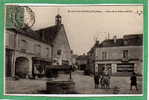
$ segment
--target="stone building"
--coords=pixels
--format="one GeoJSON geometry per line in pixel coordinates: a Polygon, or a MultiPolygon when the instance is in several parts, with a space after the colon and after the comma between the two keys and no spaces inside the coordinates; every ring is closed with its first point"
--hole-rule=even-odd
{"type": "Polygon", "coordinates": [[[93,72],[98,72],[102,70],[102,69],[107,67],[112,70],[111,71],[112,74],[118,74],[122,75],[123,74],[127,74],[131,72],[135,72],[141,75],[143,74],[143,34],[136,34],[132,35],[124,35],[123,38],[119,38],[118,40],[115,36],[113,39],[109,39],[105,40],[104,41],[100,43],[97,41],[95,45],[93,47],[88,53],[90,61],[90,70],[93,72]]]}
{"type": "Polygon", "coordinates": [[[31,31],[24,31],[8,28],[10,29],[6,29],[5,33],[6,37],[5,43],[6,55],[6,75],[9,76],[19,75],[20,73],[24,76],[28,74],[32,74],[33,72],[33,67],[31,66],[39,66],[44,68],[46,64],[50,64],[51,62],[51,54],[52,50],[51,43],[47,41],[43,41],[40,36],[38,36],[35,32],[30,30],[31,31]]]}
{"type": "Polygon", "coordinates": [[[72,64],[75,65],[76,65],[77,61],[77,59],[78,55],[73,54],[72,57],[72,64]]]}
{"type": "Polygon", "coordinates": [[[76,64],[78,65],[78,69],[83,70],[85,70],[87,66],[88,60],[88,56],[84,54],[79,56],[76,58],[76,64]]]}
{"type": "Polygon", "coordinates": [[[64,25],[62,23],[62,17],[58,14],[56,17],[56,25],[49,27],[38,30],[36,32],[40,34],[40,32],[43,36],[43,37],[47,38],[45,37],[49,37],[50,41],[51,39],[52,45],[52,58],[56,60],[58,60],[59,65],[63,65],[61,64],[66,63],[71,64],[72,51],[70,47],[69,43],[65,30],[64,25]],[[45,34],[42,34],[43,33],[45,34]]]}
{"type": "Polygon", "coordinates": [[[31,75],[32,76],[35,72],[35,70],[38,70],[38,73],[43,74],[44,74],[46,65],[51,65],[51,62],[52,64],[54,58],[57,58],[59,65],[63,64],[64,63],[71,63],[71,51],[67,37],[64,27],[64,26],[61,22],[61,16],[58,14],[55,18],[56,25],[46,28],[34,31],[30,28],[20,29],[18,29],[12,26],[13,27],[6,27],[5,32],[5,71],[6,76],[13,76],[17,75],[21,77],[25,77],[29,75],[31,75]]]}

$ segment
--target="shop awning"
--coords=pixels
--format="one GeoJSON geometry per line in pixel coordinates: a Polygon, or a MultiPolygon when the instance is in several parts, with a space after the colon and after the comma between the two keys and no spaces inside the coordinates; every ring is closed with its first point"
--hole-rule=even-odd
{"type": "Polygon", "coordinates": [[[40,61],[51,62],[51,59],[47,58],[35,57],[34,57],[31,59],[38,61],[40,61]]]}
{"type": "Polygon", "coordinates": [[[56,70],[60,71],[67,70],[71,70],[71,66],[67,65],[48,65],[47,64],[46,69],[56,70]]]}

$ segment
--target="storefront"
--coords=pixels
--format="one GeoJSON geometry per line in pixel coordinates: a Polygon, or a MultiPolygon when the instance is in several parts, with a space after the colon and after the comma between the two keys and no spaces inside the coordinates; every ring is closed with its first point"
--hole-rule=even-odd
{"type": "Polygon", "coordinates": [[[46,67],[47,65],[51,65],[51,60],[49,59],[41,58],[37,57],[33,57],[32,60],[33,64],[32,62],[33,66],[32,64],[33,68],[32,66],[32,73],[33,77],[37,77],[35,76],[41,77],[45,76],[46,67]]]}
{"type": "Polygon", "coordinates": [[[117,73],[121,74],[119,73],[123,74],[127,74],[135,71],[135,66],[134,68],[135,64],[134,63],[124,62],[114,62],[116,63],[112,62],[114,63],[107,63],[97,64],[96,68],[95,66],[95,71],[99,73],[101,73],[105,70],[109,70],[110,72],[109,73],[113,74],[117,73]]]}

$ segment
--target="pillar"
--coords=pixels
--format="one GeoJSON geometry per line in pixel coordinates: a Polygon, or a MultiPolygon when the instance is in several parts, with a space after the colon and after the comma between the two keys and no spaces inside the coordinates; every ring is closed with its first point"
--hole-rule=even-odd
{"type": "Polygon", "coordinates": [[[137,63],[134,63],[134,72],[138,73],[137,70],[137,63]]]}
{"type": "Polygon", "coordinates": [[[110,65],[112,66],[112,73],[116,73],[117,71],[117,65],[115,64],[110,65]]]}
{"type": "Polygon", "coordinates": [[[33,59],[29,58],[29,71],[28,75],[31,76],[32,76],[32,60],[33,59]]]}
{"type": "Polygon", "coordinates": [[[11,59],[11,76],[14,77],[15,77],[15,65],[16,57],[14,51],[13,51],[11,59]]]}
{"type": "Polygon", "coordinates": [[[98,72],[98,65],[99,64],[95,63],[95,73],[98,72]]]}

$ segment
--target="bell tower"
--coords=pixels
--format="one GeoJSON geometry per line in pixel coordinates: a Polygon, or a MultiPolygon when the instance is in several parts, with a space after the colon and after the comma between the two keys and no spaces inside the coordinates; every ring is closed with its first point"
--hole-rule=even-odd
{"type": "Polygon", "coordinates": [[[56,22],[55,20],[56,25],[61,25],[62,19],[62,18],[58,13],[55,18],[56,22]]]}

